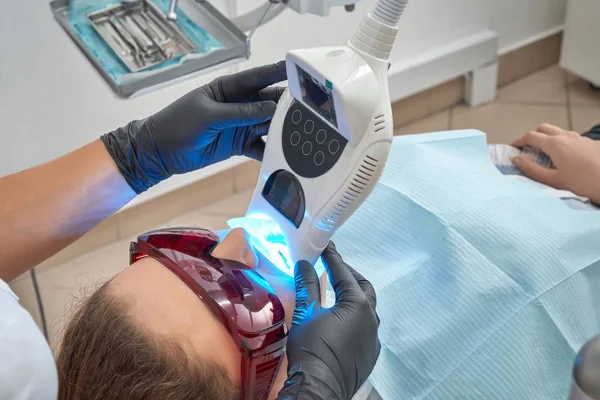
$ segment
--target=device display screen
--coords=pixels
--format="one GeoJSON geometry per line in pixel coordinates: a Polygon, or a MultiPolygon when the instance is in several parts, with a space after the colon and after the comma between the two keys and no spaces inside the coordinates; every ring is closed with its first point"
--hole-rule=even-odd
{"type": "Polygon", "coordinates": [[[304,216],[305,208],[305,202],[303,190],[297,178],[289,172],[284,170],[278,170],[269,177],[263,189],[262,195],[271,205],[298,228],[300,225],[304,216]]]}
{"type": "Polygon", "coordinates": [[[337,123],[333,99],[332,92],[331,90],[323,85],[310,75],[299,67],[297,67],[301,92],[303,99],[306,104],[332,124],[337,127],[337,123]]]}

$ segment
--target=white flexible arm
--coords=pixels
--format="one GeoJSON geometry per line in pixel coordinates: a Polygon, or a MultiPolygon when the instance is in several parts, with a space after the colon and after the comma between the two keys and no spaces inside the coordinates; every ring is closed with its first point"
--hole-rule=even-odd
{"type": "Polygon", "coordinates": [[[398,31],[397,25],[407,5],[408,0],[379,0],[372,13],[367,14],[363,20],[349,43],[355,49],[380,60],[389,60],[389,56],[398,31]]]}
{"type": "Polygon", "coordinates": [[[379,0],[373,12],[372,13],[374,18],[385,24],[395,27],[399,21],[407,5],[408,0],[379,0]]]}

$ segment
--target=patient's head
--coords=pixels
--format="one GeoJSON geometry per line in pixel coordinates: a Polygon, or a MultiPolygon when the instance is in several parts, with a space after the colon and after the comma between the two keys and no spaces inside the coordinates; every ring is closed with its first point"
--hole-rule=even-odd
{"type": "MultiPolygon", "coordinates": [[[[240,371],[240,353],[225,327],[181,280],[156,260],[147,257],[138,261],[104,284],[82,305],[69,322],[63,336],[57,361],[60,382],[59,399],[104,400],[108,398],[139,399],[239,399],[240,371]]],[[[252,267],[258,267],[257,257],[249,245],[244,230],[237,229],[230,232],[211,253],[216,257],[236,260],[252,267]]],[[[259,272],[270,282],[285,308],[287,323],[291,320],[295,296],[292,279],[276,272],[272,266],[260,264],[259,272]]],[[[287,364],[284,358],[271,395],[273,399],[285,381],[287,364]]]]}

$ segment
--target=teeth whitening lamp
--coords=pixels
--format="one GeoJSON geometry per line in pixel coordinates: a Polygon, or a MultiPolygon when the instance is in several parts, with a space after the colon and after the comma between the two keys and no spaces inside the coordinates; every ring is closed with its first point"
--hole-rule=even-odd
{"type": "Polygon", "coordinates": [[[398,30],[396,26],[409,0],[379,0],[373,12],[367,14],[352,38],[345,46],[313,48],[291,51],[286,55],[286,62],[289,87],[280,100],[270,127],[258,182],[245,217],[229,221],[230,227],[242,227],[247,230],[255,247],[281,270],[293,276],[295,263],[303,259],[315,264],[334,233],[366,199],[379,179],[388,155],[393,137],[393,120],[388,85],[389,55],[398,30]]]}

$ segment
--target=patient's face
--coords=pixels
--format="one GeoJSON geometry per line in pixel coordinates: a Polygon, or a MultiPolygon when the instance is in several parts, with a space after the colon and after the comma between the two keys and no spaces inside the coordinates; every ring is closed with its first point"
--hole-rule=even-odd
{"type": "MultiPolygon", "coordinates": [[[[132,301],[137,322],[154,332],[178,341],[189,354],[197,354],[204,359],[211,359],[219,363],[228,371],[230,378],[234,384],[240,386],[240,353],[228,332],[209,310],[183,282],[156,260],[149,258],[144,258],[126,269],[111,281],[112,294],[126,296],[132,301]]],[[[245,232],[239,228],[230,232],[212,252],[215,257],[236,260],[256,269],[271,285],[283,304],[286,315],[286,321],[290,327],[295,300],[295,293],[293,279],[280,272],[263,258],[259,259],[248,243],[245,232]]],[[[285,382],[288,360],[284,358],[270,397],[274,398],[285,382]]]]}

